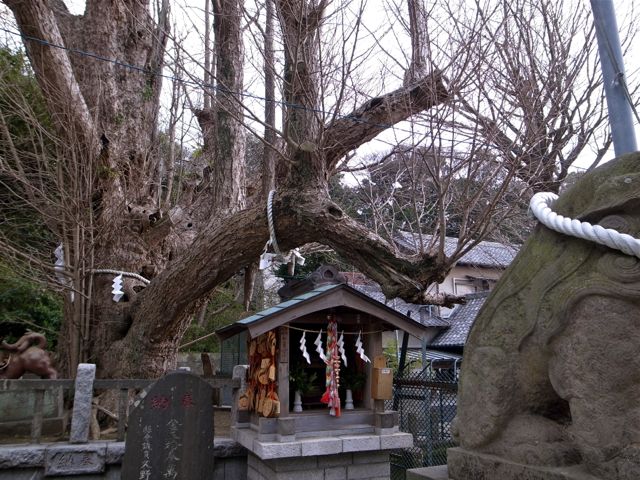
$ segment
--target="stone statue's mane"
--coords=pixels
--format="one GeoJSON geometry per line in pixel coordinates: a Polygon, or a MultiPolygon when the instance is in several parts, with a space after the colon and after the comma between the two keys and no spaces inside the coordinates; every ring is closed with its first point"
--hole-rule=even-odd
{"type": "MultiPolygon", "coordinates": [[[[584,298],[593,295],[620,298],[630,298],[637,295],[637,284],[640,280],[640,259],[585,240],[575,239],[549,230],[539,224],[533,237],[543,236],[546,241],[541,255],[537,258],[525,254],[517,257],[504,276],[509,282],[495,291],[491,302],[487,302],[479,316],[492,317],[496,312],[505,307],[505,303],[516,298],[524,290],[535,293],[524,302],[526,329],[519,342],[519,351],[542,321],[554,326],[547,333],[547,344],[562,331],[566,324],[561,319],[569,317],[570,313],[584,298]],[[590,264],[596,265],[596,273],[586,280],[573,281],[590,264]],[[508,271],[522,269],[526,266],[532,275],[519,277],[508,275],[508,271]]],[[[576,183],[558,202],[557,207],[563,215],[596,224],[638,237],[640,233],[640,224],[631,214],[640,211],[640,173],[636,173],[637,164],[624,157],[611,168],[607,165],[576,183]]],[[[526,244],[523,249],[529,251],[526,244]]]]}

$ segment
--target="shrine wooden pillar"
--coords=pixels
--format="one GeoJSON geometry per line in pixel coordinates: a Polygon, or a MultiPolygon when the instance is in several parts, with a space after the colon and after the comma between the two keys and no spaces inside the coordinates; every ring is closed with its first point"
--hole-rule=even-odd
{"type": "Polygon", "coordinates": [[[280,402],[280,417],[288,416],[289,412],[289,338],[289,329],[286,325],[278,328],[278,345],[277,343],[278,352],[277,359],[278,357],[277,375],[278,389],[277,391],[280,402]]]}

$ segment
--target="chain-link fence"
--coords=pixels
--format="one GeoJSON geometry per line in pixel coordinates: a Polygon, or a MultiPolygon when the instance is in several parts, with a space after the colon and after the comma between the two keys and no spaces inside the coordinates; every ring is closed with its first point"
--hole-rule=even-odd
{"type": "Polygon", "coordinates": [[[220,357],[219,375],[231,377],[234,366],[246,364],[248,363],[247,345],[247,335],[245,331],[222,341],[221,346],[220,357]]]}
{"type": "Polygon", "coordinates": [[[446,450],[455,445],[451,435],[451,423],[455,417],[458,373],[456,368],[435,368],[429,366],[420,371],[408,372],[394,379],[394,398],[388,402],[387,408],[398,411],[400,430],[413,434],[414,444],[412,448],[404,449],[391,455],[391,480],[404,480],[406,469],[428,466],[443,465],[447,463],[446,450]]]}

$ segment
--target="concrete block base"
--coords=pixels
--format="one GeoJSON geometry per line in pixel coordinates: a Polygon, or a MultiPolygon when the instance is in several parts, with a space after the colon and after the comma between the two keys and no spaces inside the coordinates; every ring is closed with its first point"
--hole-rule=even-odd
{"type": "Polygon", "coordinates": [[[389,452],[355,452],[341,454],[267,460],[263,460],[249,452],[248,461],[247,480],[389,480],[390,476],[389,452]]]}
{"type": "Polygon", "coordinates": [[[240,428],[235,426],[231,428],[233,439],[263,460],[268,460],[281,458],[313,456],[355,452],[394,450],[413,447],[413,439],[411,434],[400,432],[391,432],[379,435],[368,434],[354,435],[343,435],[333,436],[329,435],[299,438],[297,434],[294,439],[284,439],[287,441],[278,441],[275,434],[273,439],[265,440],[262,434],[250,428],[240,428]]]}
{"type": "Polygon", "coordinates": [[[492,455],[469,451],[461,448],[452,448],[447,451],[448,461],[448,475],[451,480],[606,480],[591,475],[585,471],[583,467],[579,465],[568,467],[547,467],[519,464],[503,458],[492,455]]]}

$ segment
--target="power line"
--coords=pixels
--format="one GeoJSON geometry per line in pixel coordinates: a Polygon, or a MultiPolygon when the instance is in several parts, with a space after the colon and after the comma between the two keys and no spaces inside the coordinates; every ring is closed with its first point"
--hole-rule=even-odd
{"type": "MultiPolygon", "coordinates": [[[[81,56],[87,57],[141,73],[141,74],[154,76],[186,85],[217,91],[223,93],[236,95],[256,100],[275,103],[285,107],[331,116],[333,112],[316,108],[312,108],[282,100],[271,99],[245,91],[233,91],[216,85],[195,80],[189,80],[159,72],[153,72],[146,68],[124,62],[87,51],[53,43],[43,39],[0,27],[0,30],[12,35],[47,46],[63,50],[81,56]]],[[[369,125],[383,129],[413,135],[424,135],[424,132],[399,127],[394,124],[376,123],[349,115],[336,115],[336,118],[369,125]]],[[[639,121],[638,115],[632,102],[624,77],[622,83],[629,101],[639,121]]],[[[392,142],[382,139],[375,138],[371,139],[392,147],[392,142]]],[[[464,144],[471,144],[471,141],[458,139],[453,143],[464,144]]]]}
{"type": "MultiPolygon", "coordinates": [[[[153,72],[146,68],[142,67],[99,55],[94,53],[53,43],[46,40],[10,30],[0,26],[0,30],[12,35],[18,36],[26,40],[33,41],[39,44],[59,49],[81,56],[92,58],[96,60],[112,64],[118,67],[129,69],[147,75],[154,76],[183,84],[217,91],[222,93],[236,95],[244,97],[267,102],[272,102],[287,107],[295,109],[309,111],[315,113],[327,115],[331,115],[334,113],[320,109],[307,107],[302,105],[280,100],[268,99],[264,97],[244,91],[234,91],[211,84],[194,80],[187,80],[171,75],[164,74],[160,72],[153,72]]],[[[351,115],[336,115],[336,118],[343,119],[384,129],[391,129],[410,134],[415,134],[415,131],[404,129],[397,127],[393,124],[377,123],[354,117],[351,115]]]]}
{"type": "Polygon", "coordinates": [[[640,124],[640,117],[629,91],[626,76],[615,55],[609,37],[605,31],[604,38],[608,57],[615,70],[616,77],[615,81],[619,82],[623,90],[624,95],[631,108],[638,123],[640,124]]]}

